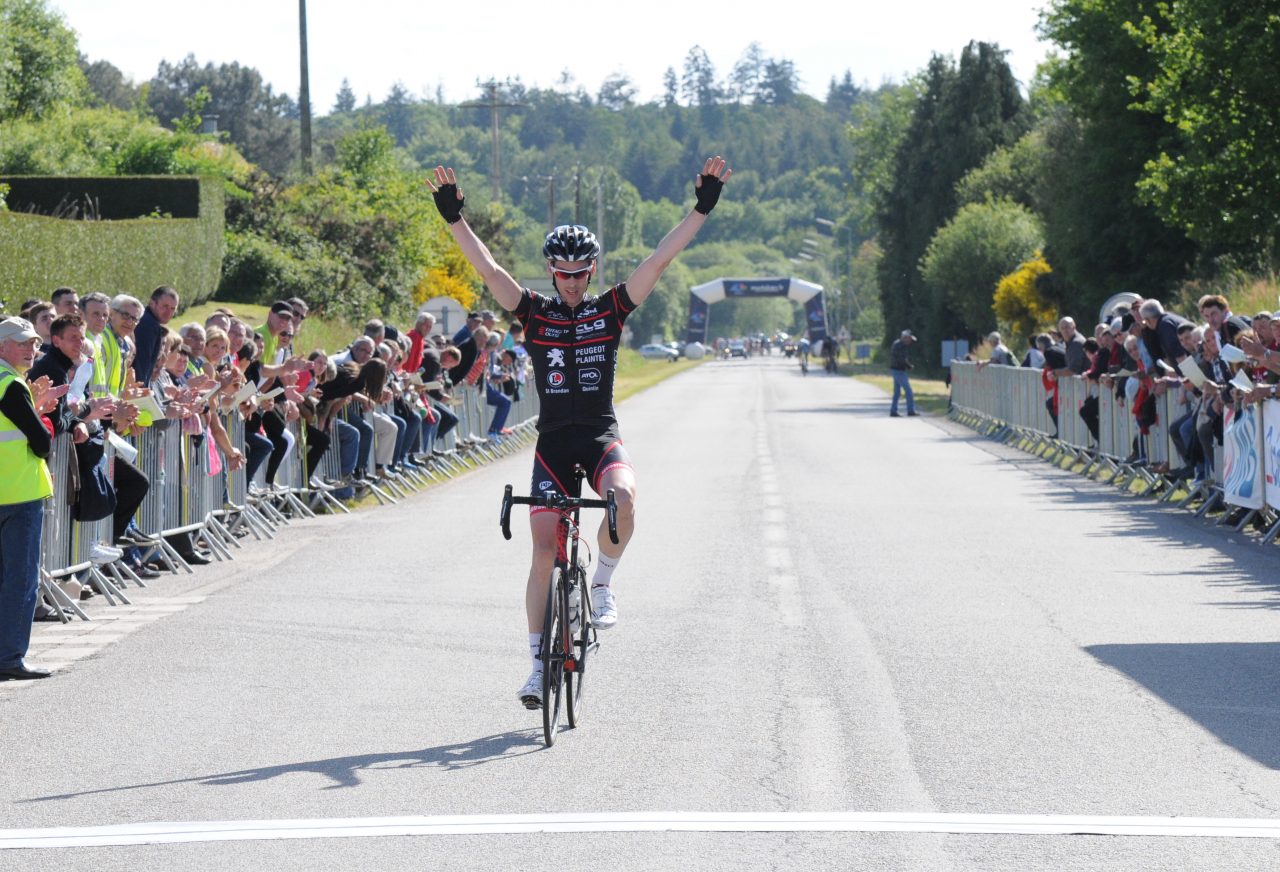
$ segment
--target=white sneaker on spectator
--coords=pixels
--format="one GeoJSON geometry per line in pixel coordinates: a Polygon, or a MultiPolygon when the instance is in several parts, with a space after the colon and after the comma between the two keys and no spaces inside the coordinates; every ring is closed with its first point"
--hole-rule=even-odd
{"type": "Polygon", "coordinates": [[[611,629],[617,622],[618,616],[614,594],[609,586],[592,586],[591,595],[593,616],[592,623],[598,629],[611,629]]]}
{"type": "Polygon", "coordinates": [[[311,490],[318,491],[329,491],[333,489],[332,487],[320,479],[319,475],[313,475],[309,481],[308,485],[311,490]]]}
{"type": "Polygon", "coordinates": [[[106,544],[102,542],[95,542],[91,544],[89,557],[91,562],[97,565],[104,565],[112,563],[122,558],[124,554],[122,550],[106,544]]]}
{"type": "Polygon", "coordinates": [[[526,709],[535,710],[542,708],[543,696],[543,673],[541,669],[534,669],[518,693],[518,697],[526,709]]]}

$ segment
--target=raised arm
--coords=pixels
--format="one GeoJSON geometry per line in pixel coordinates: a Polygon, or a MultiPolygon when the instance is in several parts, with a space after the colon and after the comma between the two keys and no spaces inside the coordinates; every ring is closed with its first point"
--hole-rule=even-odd
{"type": "Polygon", "coordinates": [[[520,301],[522,288],[508,272],[496,263],[490,251],[469,226],[462,214],[465,197],[458,187],[453,169],[439,166],[434,171],[434,182],[429,177],[425,183],[432,193],[437,207],[464,255],[480,275],[498,304],[508,311],[514,310],[520,301]]]}
{"type": "Polygon", "coordinates": [[[701,174],[695,180],[695,191],[697,202],[692,211],[664,237],[652,254],[638,266],[627,281],[627,293],[633,303],[638,305],[652,292],[662,274],[674,259],[694,238],[717,201],[723,185],[730,177],[732,170],[727,168],[727,162],[719,156],[707,159],[701,174]]]}

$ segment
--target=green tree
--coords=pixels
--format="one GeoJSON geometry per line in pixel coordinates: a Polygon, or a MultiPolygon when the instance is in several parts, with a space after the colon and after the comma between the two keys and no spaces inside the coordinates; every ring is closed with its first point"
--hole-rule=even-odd
{"type": "Polygon", "coordinates": [[[412,124],[413,118],[412,109],[414,102],[412,96],[402,83],[397,81],[392,86],[382,105],[382,122],[394,138],[397,145],[404,146],[412,137],[412,124]]]}
{"type": "Polygon", "coordinates": [[[1162,141],[1158,153],[1150,156],[1138,187],[1145,201],[1153,204],[1167,222],[1186,231],[1191,238],[1218,250],[1251,259],[1263,251],[1273,259],[1280,255],[1280,81],[1274,73],[1280,42],[1280,14],[1275,3],[1226,4],[1218,0],[1185,0],[1156,4],[1127,27],[1154,62],[1147,78],[1132,79],[1138,105],[1177,130],[1177,137],[1162,141]]]}
{"type": "Polygon", "coordinates": [[[1041,287],[1065,311],[1093,310],[1116,291],[1129,290],[1158,297],[1186,276],[1198,255],[1197,246],[1179,229],[1166,225],[1152,207],[1139,201],[1136,186],[1147,162],[1163,151],[1162,144],[1176,135],[1174,127],[1158,115],[1134,110],[1130,81],[1153,81],[1159,73],[1155,57],[1127,32],[1126,25],[1153,14],[1161,0],[1056,0],[1042,16],[1041,32],[1064,51],[1047,69],[1049,108],[1039,122],[1047,146],[1036,192],[1037,207],[1046,227],[1045,257],[1054,268],[1041,287]]]}
{"type": "Polygon", "coordinates": [[[771,59],[765,64],[758,90],[758,101],[767,105],[787,105],[795,102],[799,93],[800,81],[794,63],[785,59],[771,59]]]}
{"type": "Polygon", "coordinates": [[[110,106],[122,110],[131,110],[137,106],[140,94],[139,89],[124,77],[123,72],[108,61],[100,60],[90,63],[81,55],[80,66],[94,105],[110,106]]]}
{"type": "Polygon", "coordinates": [[[618,111],[633,106],[637,90],[629,77],[624,74],[616,73],[607,77],[602,84],[596,101],[599,105],[609,110],[618,111]]]}
{"type": "Polygon", "coordinates": [[[176,64],[161,62],[147,92],[149,106],[161,123],[170,126],[185,114],[187,100],[206,87],[212,97],[204,115],[218,115],[218,126],[248,159],[273,175],[282,175],[296,163],[299,154],[298,139],[297,107],[287,95],[275,93],[256,69],[235,63],[201,66],[191,54],[176,64]]]}
{"type": "Polygon", "coordinates": [[[356,95],[351,87],[348,79],[344,77],[339,90],[336,96],[332,112],[335,113],[349,113],[355,110],[357,102],[356,95]]]}
{"type": "Polygon", "coordinates": [[[846,70],[842,79],[838,83],[834,75],[830,81],[826,101],[827,107],[834,112],[843,116],[848,117],[855,105],[865,98],[866,92],[855,84],[850,70],[846,70]]]}
{"type": "Polygon", "coordinates": [[[993,299],[999,280],[1038,252],[1043,244],[1043,230],[1037,217],[1025,207],[1009,201],[991,201],[966,205],[936,233],[921,261],[920,272],[936,308],[950,308],[959,318],[958,330],[961,335],[977,336],[985,334],[994,326],[993,299]]]}
{"type": "Polygon", "coordinates": [[[714,66],[706,52],[701,46],[696,45],[689,50],[684,62],[683,73],[681,80],[681,92],[689,105],[705,107],[715,105],[720,99],[722,92],[716,78],[714,66]]]}
{"type": "Polygon", "coordinates": [[[980,165],[995,148],[1015,142],[1026,129],[1024,102],[1001,49],[985,43],[970,43],[963,51],[958,65],[937,55],[930,61],[907,129],[893,155],[892,183],[878,202],[877,218],[883,255],[879,265],[879,282],[886,327],[885,344],[905,327],[918,331],[927,347],[956,331],[959,316],[951,307],[949,298],[929,294],[918,266],[937,230],[954,215],[956,203],[955,185],[967,172],[980,165]]]}
{"type": "Polygon", "coordinates": [[[0,0],[0,120],[25,117],[38,118],[60,103],[79,103],[85,95],[85,79],[80,69],[76,37],[59,13],[49,8],[45,0],[0,0]]]}

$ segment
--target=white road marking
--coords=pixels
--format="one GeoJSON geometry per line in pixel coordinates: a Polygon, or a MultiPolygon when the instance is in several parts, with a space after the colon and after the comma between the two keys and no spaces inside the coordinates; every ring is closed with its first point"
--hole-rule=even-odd
{"type": "Polygon", "coordinates": [[[93,847],[231,841],[399,836],[494,835],[537,833],[629,832],[879,832],[1053,836],[1080,835],[1195,838],[1280,838],[1280,820],[1212,818],[856,812],[784,813],[625,812],[614,813],[430,816],[205,822],[159,822],[104,826],[0,830],[0,849],[93,847]]]}
{"type": "Polygon", "coordinates": [[[800,602],[798,581],[795,575],[776,573],[770,576],[770,581],[777,591],[778,595],[778,612],[784,626],[791,628],[799,628],[803,622],[803,610],[800,602]]]}
{"type": "Polygon", "coordinates": [[[765,564],[771,569],[786,569],[790,567],[791,563],[791,557],[789,549],[771,546],[764,549],[765,564]]]}

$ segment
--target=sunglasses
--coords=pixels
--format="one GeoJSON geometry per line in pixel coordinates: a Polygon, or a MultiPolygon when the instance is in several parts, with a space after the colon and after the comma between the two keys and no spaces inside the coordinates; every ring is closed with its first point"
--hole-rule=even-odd
{"type": "Polygon", "coordinates": [[[286,338],[284,339],[294,338],[295,333],[291,332],[283,332],[279,334],[280,338],[286,338]]]}
{"type": "Polygon", "coordinates": [[[127,322],[134,323],[139,322],[139,316],[116,309],[118,310],[112,310],[127,322]]]}
{"type": "Polygon", "coordinates": [[[586,267],[574,270],[565,270],[553,268],[553,275],[557,278],[565,280],[569,280],[582,275],[590,273],[592,266],[586,267]]]}

